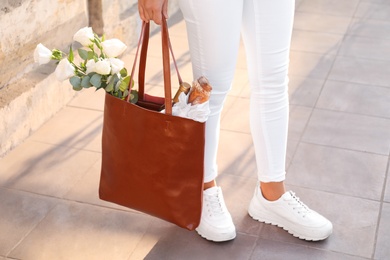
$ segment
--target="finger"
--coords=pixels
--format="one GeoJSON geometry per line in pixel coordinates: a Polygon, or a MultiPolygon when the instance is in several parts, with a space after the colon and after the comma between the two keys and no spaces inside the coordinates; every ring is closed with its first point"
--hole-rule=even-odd
{"type": "Polygon", "coordinates": [[[140,16],[141,19],[147,23],[150,21],[149,15],[145,11],[143,7],[139,5],[138,7],[140,16]]]}
{"type": "Polygon", "coordinates": [[[163,15],[165,19],[166,19],[170,18],[168,16],[168,1],[165,1],[162,8],[163,15]]]}
{"type": "Polygon", "coordinates": [[[153,15],[153,20],[156,24],[161,25],[162,21],[162,13],[160,12],[154,12],[153,15]]]}

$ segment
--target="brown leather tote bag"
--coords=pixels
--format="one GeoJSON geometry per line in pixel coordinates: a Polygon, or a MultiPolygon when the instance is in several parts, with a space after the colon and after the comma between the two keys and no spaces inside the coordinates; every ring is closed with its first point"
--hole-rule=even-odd
{"type": "Polygon", "coordinates": [[[134,104],[107,94],[105,98],[104,116],[102,140],[102,162],[99,195],[100,199],[128,207],[168,221],[188,230],[193,230],[199,225],[202,205],[205,131],[205,124],[181,117],[172,116],[172,106],[169,50],[170,44],[167,25],[165,20],[161,28],[162,42],[164,87],[165,97],[154,97],[144,93],[144,82],[145,68],[149,35],[149,24],[144,23],[131,76],[133,77],[138,54],[138,50],[142,41],[142,46],[139,70],[139,104],[134,104]],[[156,111],[154,111],[164,105],[166,112],[162,113],[156,111]]]}

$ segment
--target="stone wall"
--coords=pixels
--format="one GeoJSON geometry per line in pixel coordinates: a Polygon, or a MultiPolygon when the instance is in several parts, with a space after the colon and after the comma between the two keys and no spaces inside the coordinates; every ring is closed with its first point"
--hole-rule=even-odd
{"type": "MultiPolygon", "coordinates": [[[[67,52],[69,46],[72,42],[72,37],[77,30],[89,24],[93,26],[96,32],[106,34],[108,38],[118,37],[129,46],[128,51],[134,47],[137,40],[137,35],[140,25],[138,14],[137,1],[132,0],[0,0],[0,158],[20,143],[34,131],[70,101],[76,94],[67,82],[58,82],[52,74],[55,68],[53,63],[38,67],[33,61],[33,52],[37,44],[41,42],[50,49],[57,48],[67,52]]],[[[170,0],[170,15],[178,10],[177,0],[170,0]]]]}

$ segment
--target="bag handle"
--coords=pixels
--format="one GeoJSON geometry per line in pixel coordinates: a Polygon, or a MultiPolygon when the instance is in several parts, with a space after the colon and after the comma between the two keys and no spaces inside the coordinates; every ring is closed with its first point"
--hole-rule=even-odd
{"type": "MultiPolygon", "coordinates": [[[[177,73],[179,84],[181,85],[183,82],[178,69],[175,57],[174,56],[171,43],[169,37],[167,22],[163,19],[161,27],[162,44],[163,64],[164,89],[165,95],[165,108],[166,114],[172,115],[172,106],[171,87],[170,66],[169,51],[171,52],[175,68],[177,73]]],[[[135,69],[140,47],[142,43],[139,70],[138,79],[139,77],[138,83],[139,87],[138,91],[140,101],[144,99],[145,74],[147,53],[150,34],[150,27],[149,23],[143,22],[140,36],[130,77],[129,93],[131,89],[131,84],[133,80],[134,76],[135,69]]],[[[128,94],[127,101],[128,101],[130,97],[128,94]]]]}

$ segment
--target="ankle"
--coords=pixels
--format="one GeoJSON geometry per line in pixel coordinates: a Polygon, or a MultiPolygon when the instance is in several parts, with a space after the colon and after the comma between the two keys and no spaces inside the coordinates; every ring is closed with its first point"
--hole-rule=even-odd
{"type": "Polygon", "coordinates": [[[214,180],[211,181],[206,183],[204,183],[204,189],[203,190],[209,189],[209,188],[217,186],[216,185],[216,181],[214,180]]]}
{"type": "Polygon", "coordinates": [[[265,199],[269,201],[275,201],[279,199],[285,192],[285,189],[284,182],[270,182],[268,183],[260,182],[260,191],[265,199]]]}

